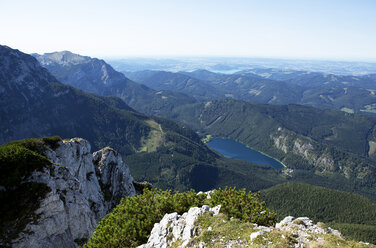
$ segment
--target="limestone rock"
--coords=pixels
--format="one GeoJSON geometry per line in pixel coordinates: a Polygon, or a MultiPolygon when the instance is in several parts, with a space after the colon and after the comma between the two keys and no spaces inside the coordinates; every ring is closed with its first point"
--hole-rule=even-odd
{"type": "Polygon", "coordinates": [[[259,236],[266,234],[262,231],[257,231],[259,232],[255,232],[251,233],[250,238],[251,242],[252,241],[259,236]]]}
{"type": "MultiPolygon", "coordinates": [[[[137,248],[166,248],[178,244],[182,247],[188,248],[199,247],[204,248],[208,246],[212,247],[224,247],[228,248],[233,247],[291,247],[295,248],[308,247],[327,247],[328,244],[325,238],[334,238],[330,235],[335,235],[341,243],[345,241],[337,230],[327,228],[320,224],[316,224],[307,217],[302,217],[296,218],[288,216],[274,226],[267,227],[253,224],[246,227],[244,226],[236,232],[225,228],[234,228],[234,224],[228,224],[223,215],[218,215],[215,209],[220,209],[220,205],[212,209],[207,206],[200,207],[202,208],[194,207],[182,215],[176,213],[166,214],[160,222],[155,224],[147,243],[137,248]],[[218,232],[211,226],[205,227],[193,225],[199,216],[208,211],[213,211],[213,218],[220,218],[214,222],[219,223],[223,222],[220,226],[220,232],[218,232]],[[251,233],[247,238],[242,238],[244,233],[251,233]],[[210,239],[204,242],[201,237],[205,237],[204,241],[210,239]],[[229,236],[226,235],[229,231],[229,236]],[[179,241],[179,243],[174,242],[179,241]]],[[[229,223],[237,220],[230,218],[229,223]]]]}
{"type": "Polygon", "coordinates": [[[102,190],[106,190],[105,195],[110,199],[105,199],[107,207],[111,209],[116,206],[124,195],[133,195],[136,193],[133,184],[133,179],[131,175],[128,167],[124,165],[121,157],[116,151],[109,147],[107,147],[93,153],[93,157],[95,168],[96,174],[98,177],[98,179],[102,186],[102,190]],[[118,166],[123,165],[125,166],[118,166]]]}
{"type": "Polygon", "coordinates": [[[220,205],[213,208],[205,205],[200,208],[196,207],[190,208],[188,212],[184,213],[183,215],[179,215],[176,213],[166,214],[160,222],[155,224],[152,230],[149,238],[147,243],[140,246],[137,248],[165,248],[170,246],[174,241],[180,240],[183,244],[179,247],[186,247],[190,240],[190,239],[194,237],[195,232],[195,228],[196,228],[194,224],[198,217],[207,212],[214,212],[213,215],[218,215],[220,209],[220,205]]]}
{"type": "Polygon", "coordinates": [[[128,167],[124,164],[120,156],[110,148],[106,148],[94,153],[94,156],[90,152],[91,148],[89,142],[83,139],[76,138],[74,139],[60,141],[58,149],[52,150],[46,150],[45,154],[53,163],[52,167],[44,170],[43,172],[34,172],[28,181],[41,183],[45,184],[52,189],[41,202],[39,208],[35,213],[39,216],[38,223],[27,225],[25,229],[13,243],[13,247],[59,247],[63,248],[67,247],[78,247],[76,242],[86,240],[90,237],[99,221],[102,218],[119,202],[121,197],[130,196],[135,195],[135,190],[132,183],[133,179],[130,175],[128,167]],[[105,185],[112,195],[111,199],[105,199],[105,192],[100,185],[105,185]],[[100,170],[94,166],[93,156],[96,163],[100,164],[100,170]]]}

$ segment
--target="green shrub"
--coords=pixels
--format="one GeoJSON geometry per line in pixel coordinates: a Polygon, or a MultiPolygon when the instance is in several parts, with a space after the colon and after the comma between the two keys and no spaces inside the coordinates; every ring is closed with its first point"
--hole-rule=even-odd
{"type": "Polygon", "coordinates": [[[194,190],[182,193],[177,192],[173,193],[169,190],[165,191],[145,188],[143,194],[123,199],[119,205],[99,223],[93,235],[84,247],[88,248],[101,247],[135,247],[147,242],[148,237],[155,223],[159,222],[163,217],[167,213],[177,212],[181,214],[188,211],[190,207],[208,204],[211,206],[222,205],[224,213],[227,213],[229,216],[238,218],[246,221],[253,220],[260,224],[269,224],[274,223],[275,219],[274,214],[265,209],[264,203],[259,203],[257,194],[250,193],[246,194],[245,189],[238,191],[234,188],[227,188],[224,190],[216,190],[211,199],[206,199],[206,194],[199,194],[198,196],[194,190]]]}
{"type": "Polygon", "coordinates": [[[260,225],[272,225],[276,222],[276,218],[275,213],[268,210],[265,206],[265,202],[259,202],[259,193],[255,193],[249,192],[247,193],[245,189],[240,190],[236,190],[236,188],[226,187],[224,190],[220,189],[213,191],[215,192],[211,195],[210,204],[212,206],[221,205],[221,212],[226,214],[230,217],[238,218],[243,221],[249,222],[256,223],[260,225]]]}
{"type": "Polygon", "coordinates": [[[165,191],[145,188],[143,194],[121,200],[121,203],[109,214],[103,219],[100,222],[93,235],[84,247],[135,247],[146,242],[149,234],[153,227],[154,223],[159,222],[163,217],[167,213],[177,212],[181,214],[193,206],[202,205],[204,201],[205,195],[197,196],[193,190],[188,192],[172,194],[170,190],[165,191]]]}
{"type": "Polygon", "coordinates": [[[0,223],[2,223],[0,230],[0,239],[4,245],[10,245],[11,240],[17,238],[19,233],[25,228],[28,223],[32,222],[37,223],[38,217],[34,212],[39,208],[40,202],[51,189],[43,183],[27,182],[28,177],[30,177],[34,171],[40,171],[51,166],[51,161],[43,155],[43,151],[47,149],[56,149],[61,138],[57,137],[50,138],[28,139],[11,142],[0,146],[0,185],[4,188],[0,190],[0,213],[0,223]]]}

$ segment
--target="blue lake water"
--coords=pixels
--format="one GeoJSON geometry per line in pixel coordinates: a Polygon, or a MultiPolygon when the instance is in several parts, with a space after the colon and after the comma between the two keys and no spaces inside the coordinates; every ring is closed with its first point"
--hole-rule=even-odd
{"type": "Polygon", "coordinates": [[[205,144],[209,146],[209,147],[220,153],[226,157],[233,158],[246,161],[251,162],[258,164],[263,164],[277,169],[279,168],[283,168],[283,165],[278,161],[246,146],[236,141],[229,139],[219,138],[215,138],[205,144]]]}
{"type": "Polygon", "coordinates": [[[226,74],[233,74],[242,70],[237,69],[233,69],[231,70],[211,70],[212,72],[226,74]]]}

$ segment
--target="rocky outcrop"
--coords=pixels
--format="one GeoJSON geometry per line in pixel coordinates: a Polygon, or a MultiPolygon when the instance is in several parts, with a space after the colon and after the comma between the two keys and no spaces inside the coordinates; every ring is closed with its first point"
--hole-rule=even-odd
{"type": "MultiPolygon", "coordinates": [[[[275,225],[275,229],[282,231],[291,233],[293,237],[295,237],[296,242],[293,247],[304,247],[304,244],[311,243],[316,235],[325,234],[333,234],[339,238],[343,238],[340,232],[329,227],[325,227],[323,223],[318,224],[314,224],[313,221],[306,217],[300,217],[295,219],[295,218],[291,216],[287,216],[280,222],[275,225]]],[[[274,229],[267,228],[269,232],[274,229]]],[[[318,238],[317,241],[321,241],[318,238]]]]}
{"type": "Polygon", "coordinates": [[[58,80],[89,92],[91,92],[99,94],[104,91],[106,87],[119,85],[120,84],[126,84],[130,82],[124,75],[116,71],[109,65],[102,60],[72,53],[68,51],[63,51],[59,52],[49,53],[42,55],[34,54],[34,57],[39,61],[41,65],[48,69],[58,80]]]}
{"type": "Polygon", "coordinates": [[[76,247],[84,242],[90,237],[99,221],[120,201],[121,197],[130,196],[136,194],[132,183],[134,179],[130,176],[128,167],[123,162],[120,155],[110,148],[105,148],[92,154],[90,152],[91,146],[87,140],[76,138],[59,142],[58,148],[46,150],[44,154],[54,164],[50,167],[41,172],[34,172],[28,181],[46,184],[51,190],[41,202],[39,209],[35,212],[39,217],[36,223],[30,223],[13,243],[13,247],[76,247]]]}
{"type": "Polygon", "coordinates": [[[95,167],[96,175],[97,176],[103,193],[104,193],[106,209],[112,209],[115,205],[119,203],[121,199],[126,195],[135,195],[135,189],[133,183],[133,179],[130,175],[129,168],[126,166],[118,166],[123,164],[122,158],[116,151],[109,147],[107,147],[93,153],[93,159],[95,167]]]}
{"type": "Polygon", "coordinates": [[[229,218],[223,214],[219,214],[220,206],[210,209],[207,205],[200,208],[194,207],[182,215],[176,213],[166,214],[160,222],[155,224],[147,243],[136,248],[165,248],[169,247],[190,248],[197,247],[201,248],[210,247],[289,247],[297,248],[312,247],[376,247],[373,245],[366,243],[345,240],[339,231],[333,229],[320,222],[316,224],[313,221],[306,217],[295,218],[291,216],[286,217],[280,222],[272,226],[268,227],[250,223],[241,222],[233,218],[229,218]],[[210,213],[210,216],[200,220],[200,216],[210,213]]]}
{"type": "Polygon", "coordinates": [[[335,171],[339,165],[335,163],[333,157],[327,150],[327,149],[322,151],[316,142],[306,137],[299,137],[282,129],[278,129],[279,134],[275,135],[270,135],[275,147],[281,151],[286,154],[290,153],[290,155],[293,154],[304,160],[308,163],[320,171],[335,171]]]}
{"type": "Polygon", "coordinates": [[[207,212],[212,212],[213,216],[218,215],[221,207],[220,205],[216,207],[212,208],[204,204],[201,208],[197,207],[192,208],[187,212],[182,215],[178,215],[177,213],[166,214],[160,222],[155,224],[152,230],[149,238],[147,243],[137,247],[140,248],[163,248],[170,247],[173,243],[177,241],[181,241],[182,243],[180,247],[186,247],[191,238],[194,236],[196,227],[195,222],[198,218],[198,217],[207,212]]]}

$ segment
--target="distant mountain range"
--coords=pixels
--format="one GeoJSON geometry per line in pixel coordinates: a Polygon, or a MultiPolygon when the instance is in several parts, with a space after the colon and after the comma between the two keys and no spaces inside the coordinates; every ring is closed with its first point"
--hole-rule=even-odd
{"type": "Polygon", "coordinates": [[[356,75],[358,76],[376,73],[376,61],[372,62],[346,61],[305,60],[301,59],[288,59],[266,58],[215,57],[198,57],[152,58],[129,58],[115,59],[108,59],[107,62],[113,66],[118,71],[129,71],[131,72],[147,70],[161,70],[173,72],[184,71],[191,71],[203,69],[215,72],[224,73],[233,73],[237,71],[252,69],[261,69],[270,68],[279,70],[319,72],[328,74],[345,75],[356,75]]]}
{"type": "MultiPolygon", "coordinates": [[[[214,136],[232,138],[274,157],[286,163],[288,167],[297,169],[295,176],[299,178],[308,176],[299,175],[299,169],[304,174],[310,171],[318,171],[322,175],[309,182],[317,184],[337,188],[349,179],[347,190],[361,192],[369,196],[373,194],[374,176],[376,172],[375,154],[376,139],[375,128],[376,122],[375,118],[365,116],[351,115],[342,112],[318,110],[314,108],[295,105],[281,106],[254,104],[238,101],[231,98],[270,103],[298,103],[307,92],[314,92],[312,105],[316,104],[317,98],[323,100],[323,94],[333,94],[324,87],[306,87],[295,83],[266,79],[262,75],[246,72],[228,75],[210,72],[205,70],[175,73],[159,71],[146,71],[127,73],[128,77],[161,91],[178,90],[196,98],[193,103],[179,102],[169,105],[168,111],[158,112],[159,115],[179,121],[204,134],[210,134],[214,136]],[[202,103],[197,101],[213,98],[217,93],[219,97],[227,96],[227,100],[206,101],[202,103]],[[327,172],[335,173],[334,179],[327,181],[327,172]],[[362,185],[354,184],[360,177],[366,183],[362,185]],[[317,96],[316,90],[324,92],[317,96]]],[[[75,69],[68,74],[66,82],[81,87],[82,83],[74,75],[79,71],[82,78],[90,78],[96,73],[82,69],[88,64],[95,64],[97,60],[81,56],[77,65],[72,62],[66,67],[75,69]]],[[[329,105],[319,104],[323,108],[337,108],[332,102],[340,101],[342,97],[348,96],[351,105],[356,101],[365,101],[368,97],[360,97],[354,98],[357,88],[363,92],[363,88],[351,87],[334,101],[323,101],[329,105]]],[[[60,67],[63,71],[67,60],[74,61],[78,59],[65,59],[55,53],[37,57],[49,69],[52,63],[46,63],[46,57],[58,57],[59,65],[51,68],[57,68],[55,74],[59,77],[60,67]]],[[[152,168],[148,165],[142,171],[140,166],[132,172],[136,178],[153,178],[156,174],[143,172],[152,168]]],[[[102,77],[96,84],[108,86],[110,95],[113,87],[102,77]]],[[[146,97],[144,92],[135,92],[133,97],[137,99],[146,97]]],[[[150,108],[150,102],[144,102],[144,106],[138,108],[145,109],[150,108]]],[[[118,77],[131,81],[119,73],[115,73],[118,77]]],[[[371,92],[366,90],[372,102],[374,98],[371,92]]],[[[146,159],[135,155],[138,162],[146,159]]],[[[108,66],[102,60],[100,68],[108,66]]],[[[300,77],[304,74],[300,72],[296,74],[300,77]]],[[[154,91],[144,86],[149,91],[154,91]]],[[[159,180],[155,177],[152,181],[159,180]]],[[[100,69],[97,65],[96,70],[100,69]]]]}
{"type": "Polygon", "coordinates": [[[124,73],[126,76],[135,81],[143,84],[147,86],[156,90],[165,90],[181,92],[195,97],[196,99],[203,100],[207,100],[220,97],[226,97],[226,91],[219,89],[211,84],[203,80],[194,78],[189,76],[182,73],[175,73],[164,71],[139,71],[135,72],[124,73]]]}
{"type": "Polygon", "coordinates": [[[154,90],[138,83],[133,82],[120,73],[116,71],[109,65],[102,60],[85,56],[78,55],[67,51],[62,52],[48,53],[43,55],[33,54],[34,57],[37,58],[41,65],[48,69],[59,81],[85,91],[104,96],[117,96],[136,110],[150,114],[161,114],[165,111],[169,111],[175,104],[186,104],[195,102],[195,98],[176,92],[154,90]]]}
{"type": "Polygon", "coordinates": [[[203,134],[209,134],[215,137],[223,137],[233,139],[276,158],[286,164],[288,168],[297,168],[297,179],[300,170],[306,171],[315,171],[315,175],[307,176],[306,182],[343,189],[348,186],[353,190],[361,191],[370,196],[375,194],[376,176],[376,154],[374,149],[376,142],[376,117],[364,115],[356,115],[330,110],[322,110],[300,105],[271,105],[250,103],[229,99],[223,99],[183,106],[174,110],[170,117],[189,126],[203,134]],[[322,184],[327,176],[331,179],[329,184],[322,184]],[[346,183],[339,181],[351,179],[346,183]],[[319,175],[324,178],[319,179],[315,177],[319,175]]]}
{"type": "Polygon", "coordinates": [[[204,95],[206,100],[226,97],[235,99],[252,101],[278,104],[279,103],[290,103],[298,101],[299,97],[299,90],[293,87],[287,87],[285,83],[282,83],[271,80],[247,76],[233,74],[229,75],[213,73],[207,71],[202,70],[189,73],[185,72],[177,73],[154,71],[148,71],[128,73],[125,75],[136,81],[158,90],[165,89],[173,89],[195,97],[198,99],[203,99],[202,95],[204,95]],[[202,73],[203,77],[197,76],[202,73]]]}
{"type": "MultiPolygon", "coordinates": [[[[134,178],[139,181],[147,181],[160,188],[184,191],[192,188],[204,191],[220,187],[231,186],[256,191],[291,181],[297,181],[361,194],[371,199],[376,200],[376,116],[345,113],[350,112],[374,111],[375,91],[371,88],[375,75],[353,77],[318,74],[313,77],[307,72],[285,73],[281,72],[245,71],[230,75],[221,74],[203,70],[177,73],[149,71],[128,73],[129,79],[101,60],[65,52],[31,56],[5,46],[0,46],[0,144],[17,139],[57,135],[63,138],[80,137],[88,140],[94,149],[110,146],[116,149],[128,165],[134,178]],[[233,139],[275,158],[284,163],[288,167],[281,170],[224,157],[208,148],[201,140],[206,135],[233,139]],[[292,104],[297,102],[322,108],[333,108],[338,110],[330,110],[292,104]],[[330,81],[327,85],[321,81],[326,78],[330,81]],[[172,120],[154,116],[150,114],[167,117],[172,120]],[[340,80],[349,80],[348,86],[340,80]],[[148,86],[134,82],[133,78],[148,86]]],[[[284,193],[291,191],[311,195],[306,201],[321,199],[334,204],[324,212],[316,205],[310,211],[318,220],[334,216],[329,212],[341,203],[359,201],[358,207],[367,206],[360,214],[367,213],[358,222],[355,215],[335,214],[336,223],[352,233],[369,232],[363,236],[374,240],[375,223],[367,220],[374,216],[374,211],[367,210],[375,205],[365,198],[300,184],[285,184],[263,192],[265,199],[271,203],[278,213],[301,213],[294,205],[296,195],[280,198],[284,193]],[[274,204],[282,199],[286,200],[283,205],[274,204]],[[322,211],[326,216],[317,217],[322,211]]],[[[1,185],[10,180],[22,181],[18,171],[7,165],[7,159],[14,158],[12,148],[14,144],[25,144],[29,150],[30,139],[2,146],[7,151],[0,154],[1,185]]],[[[47,150],[57,142],[68,143],[58,137],[40,139],[48,143],[47,150]]],[[[24,196],[6,192],[11,199],[24,196]]],[[[83,174],[82,180],[90,181],[91,174],[83,174]]],[[[4,200],[5,190],[0,190],[0,200],[4,200]]],[[[81,151],[75,150],[73,156],[77,158],[81,151]]],[[[355,211],[354,208],[343,208],[347,211],[355,211]]],[[[64,165],[56,169],[63,171],[64,165]]],[[[29,167],[26,172],[33,173],[29,167]]],[[[77,143],[74,139],[68,142],[77,143]]]]}
{"type": "Polygon", "coordinates": [[[214,73],[206,70],[198,70],[191,72],[180,72],[176,73],[157,71],[123,72],[130,78],[136,81],[158,90],[166,89],[178,91],[195,97],[202,100],[207,99],[230,98],[247,101],[274,104],[288,104],[292,103],[306,105],[324,109],[336,109],[351,113],[361,113],[376,114],[376,80],[374,80],[373,75],[363,76],[346,76],[332,75],[315,72],[288,71],[284,71],[273,69],[255,69],[229,74],[214,73]]]}
{"type": "MultiPolygon", "coordinates": [[[[199,136],[193,131],[185,126],[179,125],[169,120],[139,113],[131,108],[118,97],[106,97],[88,93],[61,83],[44,68],[31,56],[5,46],[0,46],[0,109],[1,123],[0,144],[13,140],[34,137],[58,135],[63,138],[80,137],[87,139],[92,145],[93,149],[110,146],[117,150],[123,156],[136,180],[146,180],[158,187],[185,190],[192,188],[199,190],[204,190],[227,185],[234,185],[256,190],[274,185],[285,180],[278,171],[263,165],[249,166],[250,163],[224,158],[215,153],[202,143],[199,136]]],[[[135,95],[141,99],[145,95],[135,95]]]]}
{"type": "Polygon", "coordinates": [[[374,75],[358,76],[348,76],[328,74],[317,72],[257,68],[245,70],[232,74],[226,74],[216,73],[205,70],[198,70],[190,72],[143,71],[131,72],[123,72],[127,77],[116,71],[112,67],[102,60],[79,55],[65,51],[38,55],[34,54],[41,64],[45,67],[60,81],[86,91],[106,96],[118,96],[133,108],[144,113],[165,116],[175,107],[193,103],[197,101],[202,101],[227,97],[240,100],[272,104],[288,104],[292,103],[306,105],[324,109],[336,109],[351,113],[361,113],[376,114],[376,80],[374,75]]]}
{"type": "MultiPolygon", "coordinates": [[[[0,137],[2,143],[10,140],[36,136],[57,135],[64,137],[80,136],[89,140],[97,148],[109,145],[125,155],[133,174],[137,179],[148,180],[163,187],[184,188],[188,187],[203,188],[233,179],[240,167],[233,166],[230,171],[221,167],[225,163],[199,141],[199,137],[195,133],[168,120],[146,116],[135,111],[118,98],[93,95],[62,84],[45,70],[30,56],[2,46],[2,91],[1,124],[3,132],[0,137]],[[189,175],[206,174],[205,170],[216,177],[204,183],[189,175]],[[159,170],[163,170],[167,173],[162,181],[159,170]],[[164,159],[176,153],[174,160],[164,159]],[[222,173],[227,170],[228,175],[227,179],[222,173]]],[[[365,194],[371,194],[374,183],[376,134],[375,127],[375,118],[348,114],[334,111],[326,111],[296,105],[280,106],[254,104],[229,99],[195,103],[173,103],[161,114],[185,124],[202,133],[235,139],[282,161],[292,168],[309,171],[313,169],[321,173],[334,172],[341,176],[327,185],[338,188],[341,181],[362,179],[365,184],[357,186],[347,183],[349,191],[354,189],[365,194]]],[[[64,52],[38,57],[45,65],[56,69],[55,74],[63,75],[81,88],[95,84],[94,90],[111,95],[119,89],[124,93],[145,102],[138,108],[147,109],[156,107],[147,98],[150,91],[154,97],[158,92],[133,82],[114,70],[103,61],[64,52]],[[65,68],[64,73],[59,73],[59,68],[65,68]],[[143,91],[133,90],[133,86],[143,91]]],[[[192,72],[195,77],[202,75],[207,83],[209,80],[228,79],[223,84],[228,85],[272,82],[276,84],[281,82],[240,75],[225,75],[202,71],[192,72]]],[[[153,73],[149,75],[177,76],[173,73],[153,73]]],[[[267,179],[253,188],[260,188],[269,183],[267,179]]],[[[231,160],[226,163],[240,164],[231,160]]],[[[245,182],[250,174],[243,176],[245,182]]],[[[187,78],[184,74],[178,74],[182,78],[187,78]]],[[[240,185],[243,181],[239,179],[236,183],[240,185]]],[[[200,79],[192,82],[201,83],[200,79]]]]}
{"type": "Polygon", "coordinates": [[[263,78],[286,82],[310,88],[326,86],[327,87],[355,87],[369,89],[376,89],[376,82],[373,74],[361,76],[337,75],[327,73],[306,71],[285,70],[268,68],[262,69],[258,68],[256,69],[252,69],[240,71],[236,73],[242,75],[246,74],[255,75],[259,76],[263,78]]]}
{"type": "Polygon", "coordinates": [[[361,112],[365,113],[376,114],[376,81],[371,76],[347,76],[331,75],[319,73],[287,71],[283,71],[272,69],[257,69],[239,72],[232,75],[217,74],[202,70],[192,72],[184,73],[197,79],[205,80],[215,85],[220,89],[226,88],[230,95],[231,90],[233,98],[242,100],[253,101],[264,103],[281,104],[295,103],[326,109],[336,109],[352,113],[357,113],[361,112]]]}

